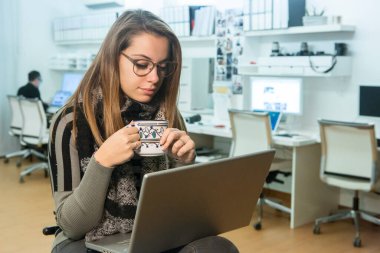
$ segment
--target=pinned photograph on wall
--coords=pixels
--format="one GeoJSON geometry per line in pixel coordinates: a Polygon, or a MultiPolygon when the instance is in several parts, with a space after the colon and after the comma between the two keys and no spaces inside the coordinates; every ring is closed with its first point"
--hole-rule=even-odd
{"type": "Polygon", "coordinates": [[[232,78],[232,94],[242,94],[243,90],[242,81],[242,77],[238,75],[234,75],[232,78]]]}
{"type": "Polygon", "coordinates": [[[243,13],[242,9],[228,9],[223,13],[219,12],[217,15],[216,24],[216,34],[217,38],[216,43],[216,65],[215,67],[216,71],[215,80],[220,81],[224,81],[232,79],[234,75],[238,75],[238,70],[239,56],[241,56],[243,52],[243,45],[241,36],[243,32],[243,13]]]}

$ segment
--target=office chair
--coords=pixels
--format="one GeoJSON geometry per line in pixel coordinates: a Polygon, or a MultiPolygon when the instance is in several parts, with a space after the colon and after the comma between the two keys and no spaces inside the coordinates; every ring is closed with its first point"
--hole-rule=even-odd
{"type": "MultiPolygon", "coordinates": [[[[270,124],[270,118],[268,113],[258,113],[247,111],[229,110],[229,115],[231,124],[232,136],[232,145],[231,147],[230,156],[236,156],[270,149],[273,147],[272,142],[272,136],[270,124]]],[[[269,184],[273,182],[284,183],[283,181],[278,179],[277,175],[281,174],[286,177],[289,176],[292,167],[291,160],[282,159],[275,156],[268,175],[265,182],[269,184]]],[[[253,225],[256,230],[260,230],[262,228],[263,206],[266,205],[276,209],[290,214],[291,209],[277,202],[267,198],[261,192],[258,203],[258,221],[253,225]]]]}
{"type": "Polygon", "coordinates": [[[349,218],[353,219],[355,227],[355,237],[352,244],[356,247],[361,247],[361,242],[359,226],[359,217],[374,224],[380,225],[380,219],[359,210],[359,191],[369,192],[374,191],[379,189],[379,181],[378,158],[374,124],[344,122],[325,120],[319,120],[322,153],[321,158],[320,177],[322,181],[329,185],[349,190],[353,190],[354,192],[352,209],[329,216],[316,219],[313,231],[314,234],[320,234],[320,224],[349,218]]]}
{"type": "MultiPolygon", "coordinates": [[[[15,137],[20,138],[23,122],[22,114],[18,96],[11,95],[7,95],[8,100],[10,107],[11,116],[11,120],[9,132],[10,135],[15,137]]],[[[21,142],[21,150],[9,153],[4,155],[4,163],[8,163],[10,158],[16,157],[20,157],[16,164],[18,168],[19,167],[21,166],[22,160],[28,157],[32,154],[30,150],[26,149],[25,145],[21,142]]]]}
{"type": "Polygon", "coordinates": [[[20,142],[25,145],[30,149],[31,153],[41,159],[43,162],[36,163],[26,168],[20,173],[20,177],[19,179],[21,183],[24,182],[24,176],[28,175],[34,171],[43,169],[45,172],[45,178],[48,174],[48,167],[46,150],[49,136],[48,129],[46,128],[47,124],[47,120],[45,112],[41,101],[37,99],[31,99],[21,98],[19,99],[23,120],[23,125],[20,138],[20,142]]]}

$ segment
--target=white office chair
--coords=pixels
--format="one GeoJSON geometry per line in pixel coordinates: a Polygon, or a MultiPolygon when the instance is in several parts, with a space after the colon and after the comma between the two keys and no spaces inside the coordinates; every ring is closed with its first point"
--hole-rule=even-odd
{"type": "MultiPolygon", "coordinates": [[[[11,119],[9,133],[10,135],[15,137],[20,138],[23,122],[22,114],[18,96],[11,95],[7,95],[8,100],[10,108],[11,115],[11,119]]],[[[8,163],[10,158],[16,157],[20,157],[20,158],[17,163],[17,167],[20,167],[23,159],[24,159],[31,155],[30,149],[26,149],[24,145],[21,145],[22,150],[15,151],[4,155],[4,163],[8,163]]]]}
{"type": "Polygon", "coordinates": [[[48,174],[48,167],[46,149],[48,142],[49,135],[47,127],[47,120],[45,112],[41,101],[37,99],[29,99],[21,98],[19,99],[23,120],[23,125],[21,133],[20,142],[30,148],[32,154],[38,157],[44,161],[32,165],[23,170],[20,174],[20,182],[24,182],[24,176],[29,174],[34,171],[44,169],[46,178],[48,174]]]}
{"type": "MultiPolygon", "coordinates": [[[[231,124],[232,136],[232,144],[230,154],[230,156],[242,155],[270,149],[273,147],[270,123],[270,118],[268,113],[258,113],[247,111],[229,110],[229,115],[231,124]]],[[[284,182],[276,178],[277,173],[288,177],[291,173],[292,164],[290,160],[275,157],[266,181],[268,183],[275,182],[282,183],[284,182]]],[[[260,196],[258,204],[259,209],[258,220],[254,227],[257,230],[262,229],[263,205],[265,204],[271,207],[284,212],[289,213],[292,211],[287,207],[277,202],[264,197],[263,192],[260,196]]]]}
{"type": "Polygon", "coordinates": [[[379,189],[379,181],[378,158],[374,124],[341,122],[325,120],[319,120],[322,153],[321,154],[321,163],[320,176],[322,181],[329,185],[338,187],[354,191],[353,204],[352,209],[330,216],[316,219],[313,234],[320,234],[320,224],[350,218],[354,220],[356,234],[353,243],[355,247],[361,247],[361,241],[359,227],[359,217],[372,223],[380,225],[380,219],[359,210],[359,191],[371,192],[379,189]]]}

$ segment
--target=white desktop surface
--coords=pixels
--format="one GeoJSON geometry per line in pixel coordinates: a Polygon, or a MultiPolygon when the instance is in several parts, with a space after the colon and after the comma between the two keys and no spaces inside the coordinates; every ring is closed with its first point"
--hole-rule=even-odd
{"type": "MultiPolygon", "coordinates": [[[[308,131],[295,131],[298,135],[291,137],[278,136],[274,135],[272,136],[273,144],[293,147],[296,146],[308,145],[313,144],[318,142],[318,140],[315,133],[308,131]]],[[[199,123],[185,124],[189,133],[203,134],[222,137],[228,138],[232,138],[232,133],[230,128],[226,123],[225,127],[217,127],[210,123],[204,123],[199,123]]]]}
{"type": "Polygon", "coordinates": [[[49,106],[47,109],[47,113],[53,114],[57,112],[61,107],[49,106]]]}
{"type": "MultiPolygon", "coordinates": [[[[297,136],[291,137],[286,137],[273,135],[273,143],[277,146],[284,146],[292,148],[292,166],[291,199],[290,227],[295,228],[305,224],[314,222],[316,218],[327,216],[331,210],[337,209],[339,201],[339,191],[333,188],[328,186],[321,181],[319,176],[321,151],[319,138],[317,131],[303,130],[297,131],[295,130],[291,133],[297,133],[297,136]]],[[[232,138],[232,133],[229,126],[223,127],[216,127],[209,121],[204,120],[204,123],[186,124],[189,133],[207,135],[212,138],[214,136],[232,138]]]]}

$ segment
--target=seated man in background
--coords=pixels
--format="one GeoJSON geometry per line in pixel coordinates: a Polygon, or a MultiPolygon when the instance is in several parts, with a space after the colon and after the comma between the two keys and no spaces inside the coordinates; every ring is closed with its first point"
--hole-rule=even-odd
{"type": "Polygon", "coordinates": [[[48,108],[48,104],[44,103],[41,98],[39,88],[40,83],[41,85],[42,79],[40,73],[34,70],[28,73],[28,83],[25,85],[19,88],[18,93],[17,91],[17,96],[22,96],[26,98],[37,98],[42,101],[45,112],[48,108]]]}

